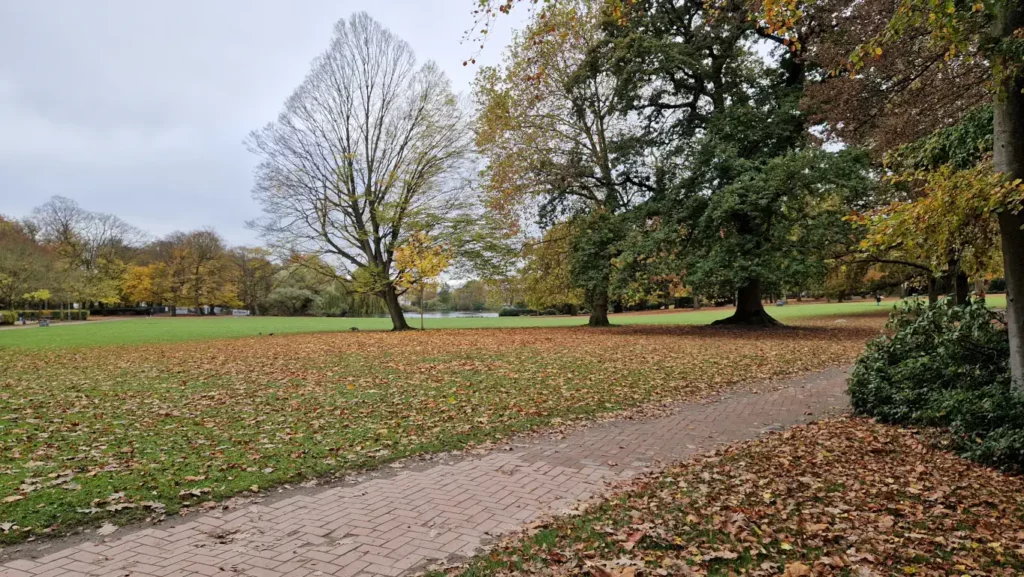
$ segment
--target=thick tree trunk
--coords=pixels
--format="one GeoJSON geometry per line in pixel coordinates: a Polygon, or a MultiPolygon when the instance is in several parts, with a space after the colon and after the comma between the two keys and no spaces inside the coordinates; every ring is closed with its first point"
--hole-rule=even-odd
{"type": "Polygon", "coordinates": [[[392,331],[400,331],[410,329],[405,318],[399,302],[397,292],[393,285],[388,285],[381,296],[384,298],[387,308],[393,324],[392,331]]]}
{"type": "Polygon", "coordinates": [[[714,322],[713,325],[743,325],[766,326],[777,326],[781,324],[766,312],[761,302],[761,284],[759,280],[754,280],[739,289],[737,296],[736,310],[732,316],[714,322]]]}
{"type": "Polygon", "coordinates": [[[1004,267],[1004,275],[1006,282],[1006,317],[1009,335],[1011,375],[1016,386],[1024,391],[1024,229],[1024,213],[1014,215],[1004,211],[999,216],[1004,267]]]}
{"type": "Polygon", "coordinates": [[[609,301],[607,289],[602,289],[593,295],[591,306],[591,312],[587,326],[596,327],[605,327],[610,326],[608,315],[608,301],[609,301]]]}
{"type": "MultiPolygon", "coordinates": [[[[1010,350],[1010,363],[1012,379],[1018,389],[1024,391],[1024,291],[1024,214],[1011,214],[1005,211],[999,215],[1005,278],[1007,286],[1007,316],[1010,350]]],[[[994,103],[994,169],[1012,179],[1024,177],[1024,79],[1018,76],[1004,79],[994,103]]],[[[1010,39],[1018,28],[1024,27],[1024,0],[1011,0],[998,9],[995,32],[998,37],[1010,39]]],[[[1012,66],[1006,66],[1007,70],[1012,71],[1012,66]]]]}

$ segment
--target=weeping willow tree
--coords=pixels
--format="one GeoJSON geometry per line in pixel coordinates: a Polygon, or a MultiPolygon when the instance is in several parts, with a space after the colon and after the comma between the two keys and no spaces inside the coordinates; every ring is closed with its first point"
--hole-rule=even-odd
{"type": "Polygon", "coordinates": [[[376,295],[358,292],[354,291],[346,282],[336,281],[329,286],[319,297],[316,304],[317,313],[327,316],[339,316],[358,317],[379,316],[388,314],[388,309],[385,301],[376,295]]]}

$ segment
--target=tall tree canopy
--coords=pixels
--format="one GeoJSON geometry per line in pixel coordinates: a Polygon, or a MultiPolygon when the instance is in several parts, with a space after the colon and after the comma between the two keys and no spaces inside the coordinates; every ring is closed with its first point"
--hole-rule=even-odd
{"type": "Polygon", "coordinates": [[[801,50],[771,48],[786,42],[749,19],[741,4],[639,0],[623,6],[621,18],[607,22],[608,40],[590,59],[608,62],[620,79],[619,105],[644,119],[644,148],[662,151],[654,195],[641,211],[649,242],[633,244],[629,261],[657,269],[657,276],[667,278],[666,261],[678,268],[673,280],[706,295],[736,295],[737,311],[726,323],[776,324],[761,305],[764,290],[777,293],[805,288],[813,276],[823,276],[826,262],[848,242],[849,227],[841,218],[869,182],[864,156],[851,151],[836,154],[815,149],[808,134],[804,115],[798,106],[809,68],[801,50]]]}
{"type": "Polygon", "coordinates": [[[52,254],[37,242],[23,224],[0,216],[0,304],[13,308],[16,302],[25,294],[47,285],[49,269],[53,262],[52,254]]]}
{"type": "Polygon", "coordinates": [[[441,235],[461,213],[466,196],[465,175],[471,142],[466,112],[452,92],[449,80],[433,62],[418,66],[410,46],[362,12],[336,24],[334,38],[328,50],[314,62],[306,79],[287,101],[277,120],[250,135],[250,148],[260,157],[254,194],[267,216],[256,224],[270,241],[306,254],[329,255],[342,271],[357,278],[358,286],[385,299],[396,331],[408,328],[399,303],[398,272],[394,262],[394,250],[406,243],[412,229],[441,235]]]}
{"type": "Polygon", "coordinates": [[[477,145],[486,160],[485,183],[491,208],[511,219],[514,225],[536,213],[544,227],[567,218],[581,220],[574,239],[584,249],[574,252],[581,261],[575,266],[574,283],[585,291],[591,311],[590,326],[608,325],[608,289],[617,236],[614,232],[618,216],[650,193],[649,177],[638,164],[626,169],[625,163],[642,157],[624,152],[631,146],[636,124],[616,108],[617,79],[601,66],[588,66],[588,55],[598,40],[606,3],[600,0],[574,0],[543,7],[525,30],[515,35],[502,65],[480,69],[475,88],[480,110],[477,131],[477,145]]]}
{"type": "Polygon", "coordinates": [[[1006,189],[1018,187],[1024,176],[1024,0],[983,0],[975,2],[940,2],[932,0],[899,0],[882,4],[880,13],[860,12],[872,2],[825,0],[762,0],[756,6],[756,17],[778,34],[790,38],[791,29],[807,15],[823,10],[836,14],[859,14],[875,23],[860,29],[847,23],[848,39],[837,42],[841,55],[853,44],[844,66],[833,68],[832,86],[840,85],[872,110],[872,116],[887,116],[892,124],[920,125],[926,128],[920,133],[895,131],[900,138],[880,139],[880,153],[934,129],[958,123],[966,112],[985,100],[992,99],[993,168],[998,180],[988,190],[997,214],[1004,272],[1007,285],[1007,312],[1013,381],[1024,389],[1024,211],[1001,200],[1013,196],[1006,189]],[[854,81],[858,75],[866,80],[854,81]]]}

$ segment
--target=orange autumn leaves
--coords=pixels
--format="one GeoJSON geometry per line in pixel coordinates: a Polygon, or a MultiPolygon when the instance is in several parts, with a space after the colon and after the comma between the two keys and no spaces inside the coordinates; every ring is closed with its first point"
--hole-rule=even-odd
{"type": "Polygon", "coordinates": [[[487,567],[489,575],[732,575],[801,577],[910,575],[933,577],[952,575],[1018,575],[1024,568],[1024,482],[935,449],[915,432],[857,419],[823,421],[755,442],[745,443],[641,479],[577,517],[564,519],[507,541],[469,567],[487,567]]]}

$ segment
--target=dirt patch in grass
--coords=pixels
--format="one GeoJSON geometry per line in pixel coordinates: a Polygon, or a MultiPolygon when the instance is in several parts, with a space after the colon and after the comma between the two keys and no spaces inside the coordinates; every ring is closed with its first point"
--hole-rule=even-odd
{"type": "Polygon", "coordinates": [[[858,318],[839,324],[826,319],[776,331],[682,327],[628,327],[600,330],[580,328],[293,335],[177,344],[28,351],[0,350],[0,396],[0,542],[13,543],[35,536],[59,534],[77,526],[155,516],[204,506],[233,495],[303,479],[329,476],[372,467],[409,455],[457,449],[519,432],[585,420],[648,404],[702,398],[737,383],[783,377],[851,362],[882,324],[880,318],[858,318]]]}
{"type": "Polygon", "coordinates": [[[758,441],[738,445],[632,482],[604,501],[594,503],[581,514],[536,527],[499,545],[490,553],[446,574],[466,577],[488,575],[582,575],[621,577],[655,575],[847,576],[902,575],[1017,575],[1024,571],[1024,482],[935,449],[915,432],[859,419],[839,419],[808,425],[758,441]]]}

